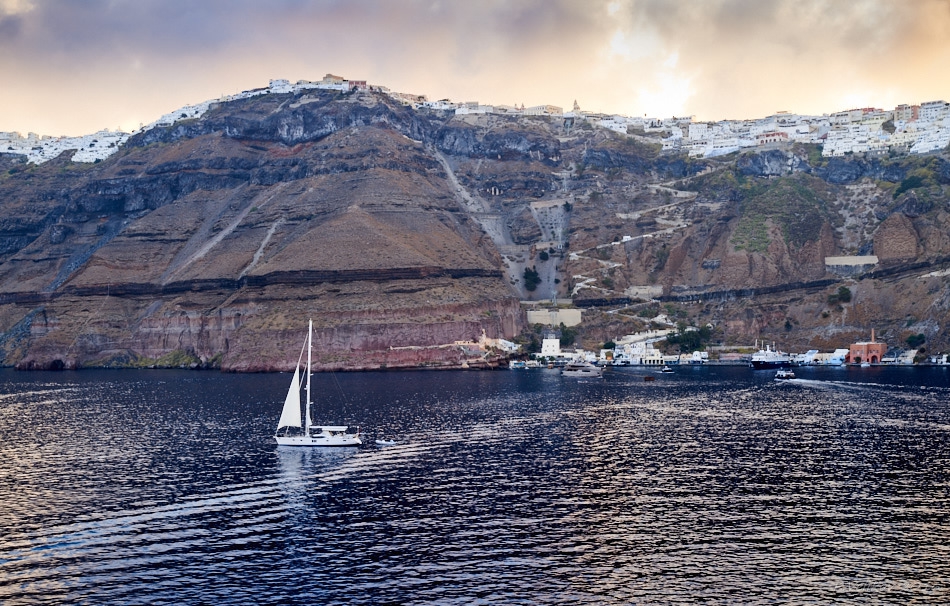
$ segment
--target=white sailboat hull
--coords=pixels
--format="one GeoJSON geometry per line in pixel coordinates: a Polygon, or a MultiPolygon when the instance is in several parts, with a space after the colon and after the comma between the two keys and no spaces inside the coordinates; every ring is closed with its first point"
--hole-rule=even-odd
{"type": "Polygon", "coordinates": [[[358,435],[351,434],[340,436],[329,436],[325,435],[307,436],[302,435],[290,436],[275,436],[278,445],[283,446],[314,447],[337,447],[360,446],[362,442],[358,435]]]}

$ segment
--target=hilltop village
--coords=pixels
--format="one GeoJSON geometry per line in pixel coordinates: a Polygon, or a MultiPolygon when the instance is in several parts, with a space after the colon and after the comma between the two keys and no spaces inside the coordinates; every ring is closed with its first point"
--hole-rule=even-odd
{"type": "Polygon", "coordinates": [[[386,87],[328,74],[320,81],[299,80],[295,83],[282,79],[271,80],[268,87],[249,90],[177,109],[130,133],[105,129],[82,137],[44,136],[33,133],[0,132],[0,152],[23,155],[32,163],[46,162],[69,150],[77,150],[72,162],[96,162],[111,156],[131,135],[184,120],[198,118],[216,104],[267,94],[295,93],[310,90],[354,91],[369,90],[385,93],[406,105],[464,115],[549,116],[570,122],[580,121],[623,134],[639,133],[661,139],[664,151],[685,151],[692,157],[711,158],[746,149],[778,144],[801,143],[820,144],[825,158],[857,153],[872,154],[902,153],[921,154],[943,149],[950,145],[950,103],[941,100],[899,105],[892,110],[869,108],[852,109],[819,116],[800,115],[784,111],[759,119],[698,122],[692,117],[648,118],[606,114],[581,110],[576,101],[570,112],[554,105],[525,106],[491,105],[475,102],[431,101],[424,95],[394,92],[386,87]]]}

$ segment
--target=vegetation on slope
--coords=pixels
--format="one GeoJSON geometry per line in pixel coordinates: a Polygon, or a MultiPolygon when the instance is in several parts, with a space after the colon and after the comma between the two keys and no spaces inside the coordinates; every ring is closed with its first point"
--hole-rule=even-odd
{"type": "Polygon", "coordinates": [[[827,185],[820,179],[800,173],[789,177],[782,177],[767,181],[747,181],[743,187],[743,199],[740,205],[740,220],[730,241],[737,250],[765,253],[770,242],[768,224],[780,227],[786,243],[796,248],[819,239],[822,227],[830,217],[828,210],[827,185]]]}

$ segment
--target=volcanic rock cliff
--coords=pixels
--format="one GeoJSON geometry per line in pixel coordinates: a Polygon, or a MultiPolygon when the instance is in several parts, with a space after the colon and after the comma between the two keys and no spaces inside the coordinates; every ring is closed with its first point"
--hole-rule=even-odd
{"type": "MultiPolygon", "coordinates": [[[[498,360],[455,343],[485,336],[513,338],[525,327],[519,300],[570,296],[586,307],[612,306],[611,330],[636,329],[660,307],[682,321],[714,324],[725,341],[765,336],[802,346],[836,346],[875,327],[895,342],[920,331],[936,346],[946,342],[950,164],[945,156],[823,159],[814,147],[788,147],[707,160],[662,153],[658,141],[641,133],[621,135],[568,118],[454,114],[408,107],[381,92],[305,92],[264,95],[218,104],[201,117],[138,133],[112,157],[93,165],[70,162],[69,153],[39,166],[0,156],[0,352],[3,364],[29,368],[182,364],[244,371],[288,369],[295,364],[307,319],[315,320],[318,369],[487,366],[498,360]],[[875,254],[880,263],[846,275],[825,263],[825,257],[875,254]],[[846,303],[831,296],[844,284],[856,295],[846,303]]],[[[590,347],[612,335],[592,331],[582,337],[590,347]]]]}
{"type": "Polygon", "coordinates": [[[315,319],[319,368],[368,368],[462,364],[466,354],[460,349],[440,346],[481,336],[513,336],[523,325],[516,295],[504,278],[497,252],[478,225],[459,207],[442,165],[418,138],[434,128],[424,118],[383,96],[314,94],[306,96],[270,95],[220,106],[203,118],[136,135],[120,153],[90,168],[62,159],[36,167],[15,167],[0,184],[0,296],[5,362],[23,367],[188,363],[213,364],[229,370],[287,369],[295,363],[307,319],[315,319]]]}

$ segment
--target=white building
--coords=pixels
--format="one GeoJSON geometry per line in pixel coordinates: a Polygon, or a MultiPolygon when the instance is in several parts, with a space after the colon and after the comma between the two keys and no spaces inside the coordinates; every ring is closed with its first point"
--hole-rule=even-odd
{"type": "Polygon", "coordinates": [[[917,349],[908,349],[902,351],[900,355],[897,356],[895,363],[902,365],[913,365],[917,353],[917,349]]]}
{"type": "Polygon", "coordinates": [[[840,348],[831,353],[817,353],[813,355],[811,364],[820,365],[841,366],[845,364],[845,361],[850,352],[850,350],[846,348],[840,348]]]}
{"type": "Polygon", "coordinates": [[[624,117],[615,115],[595,121],[597,125],[621,134],[627,134],[628,124],[628,120],[624,117]]]}
{"type": "Polygon", "coordinates": [[[285,79],[277,79],[275,80],[270,80],[268,89],[269,88],[270,92],[275,93],[287,93],[293,90],[291,85],[289,81],[285,79]]]}
{"type": "Polygon", "coordinates": [[[563,116],[563,110],[561,107],[550,105],[539,105],[523,109],[523,114],[527,116],[563,116]]]}
{"type": "Polygon", "coordinates": [[[926,153],[945,149],[950,143],[950,129],[939,128],[937,129],[924,131],[919,133],[916,142],[911,145],[910,150],[911,153],[926,153]]]}
{"type": "Polygon", "coordinates": [[[703,141],[709,137],[709,123],[691,123],[688,127],[688,132],[687,136],[690,141],[703,141]]]}
{"type": "Polygon", "coordinates": [[[490,105],[484,105],[477,102],[467,102],[459,105],[455,110],[456,115],[477,114],[489,114],[494,113],[494,107],[490,105]]]}
{"type": "Polygon", "coordinates": [[[422,106],[430,109],[444,111],[454,111],[460,104],[454,103],[447,99],[432,101],[426,101],[422,103],[422,106]]]}
{"type": "Polygon", "coordinates": [[[919,120],[926,122],[935,122],[944,118],[950,113],[950,104],[942,100],[921,103],[919,111],[919,120]]]}
{"type": "Polygon", "coordinates": [[[557,357],[561,355],[560,340],[557,336],[552,333],[546,333],[543,338],[540,355],[543,357],[557,357]]]}
{"type": "Polygon", "coordinates": [[[72,157],[73,162],[93,162],[104,159],[116,152],[129,137],[128,133],[104,129],[95,133],[78,137],[58,137],[40,136],[31,132],[25,138],[16,133],[4,133],[0,140],[0,151],[26,156],[28,162],[39,164],[50,160],[69,150],[76,150],[72,157]]]}

